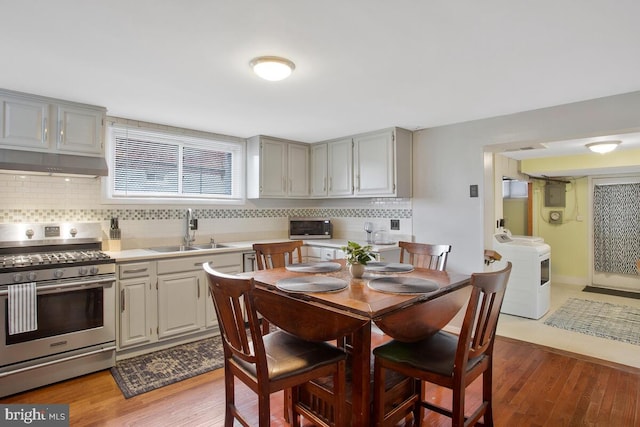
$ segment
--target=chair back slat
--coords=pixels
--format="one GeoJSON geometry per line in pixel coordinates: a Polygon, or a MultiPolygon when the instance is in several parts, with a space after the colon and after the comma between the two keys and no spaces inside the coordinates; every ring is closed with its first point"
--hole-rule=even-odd
{"type": "Polygon", "coordinates": [[[401,263],[405,262],[405,253],[408,254],[408,263],[418,267],[442,271],[446,270],[447,259],[451,249],[451,245],[438,245],[419,243],[401,241],[397,243],[400,248],[400,261],[401,263]]]}
{"type": "Polygon", "coordinates": [[[290,264],[302,262],[302,257],[301,248],[304,241],[298,240],[296,241],[291,241],[272,243],[258,244],[254,244],[253,248],[256,253],[257,264],[258,270],[262,270],[283,267],[290,264]]]}
{"type": "Polygon", "coordinates": [[[472,291],[463,322],[458,343],[458,349],[456,359],[456,370],[460,370],[459,375],[466,369],[467,361],[490,353],[494,342],[496,329],[501,307],[512,266],[509,261],[506,268],[497,272],[479,273],[473,273],[471,283],[472,291]]]}

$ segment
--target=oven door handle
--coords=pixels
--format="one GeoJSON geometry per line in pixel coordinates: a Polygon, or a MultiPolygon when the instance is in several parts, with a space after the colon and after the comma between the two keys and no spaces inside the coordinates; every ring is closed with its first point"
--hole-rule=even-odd
{"type": "Polygon", "coordinates": [[[0,378],[23,372],[32,370],[60,363],[65,362],[84,357],[101,353],[116,350],[116,345],[107,347],[89,352],[77,354],[75,355],[60,359],[53,360],[35,365],[27,367],[16,369],[11,371],[5,372],[0,373],[0,378]]]}
{"type": "MultiPolygon", "coordinates": [[[[83,290],[100,287],[105,287],[105,284],[111,283],[111,284],[115,283],[115,277],[111,278],[105,278],[89,280],[82,282],[75,281],[68,283],[62,283],[38,286],[36,290],[38,295],[39,294],[61,292],[66,292],[74,290],[83,290]]],[[[0,296],[8,295],[8,290],[0,290],[0,296]]]]}

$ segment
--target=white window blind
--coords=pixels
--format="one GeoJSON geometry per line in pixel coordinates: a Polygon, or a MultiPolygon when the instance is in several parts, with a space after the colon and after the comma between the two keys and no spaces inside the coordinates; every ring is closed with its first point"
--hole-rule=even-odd
{"type": "Polygon", "coordinates": [[[225,142],[138,128],[122,127],[116,124],[110,128],[111,142],[111,193],[114,198],[165,198],[242,199],[243,147],[240,142],[225,142]]]}

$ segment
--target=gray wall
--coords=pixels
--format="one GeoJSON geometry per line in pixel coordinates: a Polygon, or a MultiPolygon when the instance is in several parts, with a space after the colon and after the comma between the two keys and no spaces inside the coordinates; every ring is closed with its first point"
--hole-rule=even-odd
{"type": "Polygon", "coordinates": [[[491,156],[485,156],[485,147],[518,142],[541,142],[638,131],[640,127],[640,91],[630,93],[503,116],[422,130],[414,133],[414,168],[413,230],[416,241],[449,244],[453,246],[448,268],[463,272],[483,271],[483,250],[488,246],[495,227],[494,201],[491,156]],[[469,187],[472,183],[480,186],[480,198],[469,198],[469,187]]]}

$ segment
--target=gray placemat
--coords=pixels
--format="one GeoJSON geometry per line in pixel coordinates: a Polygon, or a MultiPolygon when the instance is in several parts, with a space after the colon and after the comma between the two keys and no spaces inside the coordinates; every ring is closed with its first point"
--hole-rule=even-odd
{"type": "Polygon", "coordinates": [[[414,270],[414,266],[410,264],[400,263],[376,262],[370,262],[365,265],[365,271],[384,272],[394,272],[398,273],[403,272],[410,272],[414,270]]]}
{"type": "Polygon", "coordinates": [[[290,271],[297,272],[305,272],[318,273],[339,271],[341,269],[341,265],[339,263],[331,262],[314,262],[310,263],[305,263],[291,264],[286,266],[285,268],[290,271]]]}
{"type": "Polygon", "coordinates": [[[415,294],[432,292],[440,288],[437,282],[431,280],[413,277],[381,277],[369,281],[368,286],[373,289],[378,291],[392,293],[406,293],[415,294]]]}
{"type": "Polygon", "coordinates": [[[305,293],[322,292],[330,292],[342,290],[348,286],[348,282],[344,280],[332,277],[322,276],[305,276],[301,277],[282,279],[276,282],[276,287],[281,290],[288,292],[301,292],[305,293]]]}

